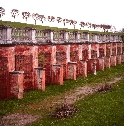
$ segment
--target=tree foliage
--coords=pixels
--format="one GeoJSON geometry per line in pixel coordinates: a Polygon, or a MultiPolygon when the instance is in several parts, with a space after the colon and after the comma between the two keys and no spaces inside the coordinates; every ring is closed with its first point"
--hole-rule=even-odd
{"type": "Polygon", "coordinates": [[[5,16],[5,9],[2,7],[0,7],[0,19],[4,14],[5,16]]]}

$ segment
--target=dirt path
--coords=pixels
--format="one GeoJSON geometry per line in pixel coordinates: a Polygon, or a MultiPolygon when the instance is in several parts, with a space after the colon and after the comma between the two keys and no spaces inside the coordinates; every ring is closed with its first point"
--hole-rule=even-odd
{"type": "MultiPolygon", "coordinates": [[[[57,104],[62,103],[69,104],[73,104],[78,100],[82,99],[88,95],[90,95],[98,91],[99,88],[100,90],[101,86],[105,86],[103,84],[99,84],[96,86],[88,86],[78,87],[75,91],[68,95],[65,95],[64,99],[63,100],[59,100],[55,102],[52,103],[55,104],[53,103],[57,104]]],[[[110,82],[106,82],[107,85],[111,85],[119,81],[120,79],[121,81],[121,76],[120,78],[116,78],[112,81],[110,82]]]]}
{"type": "MultiPolygon", "coordinates": [[[[52,100],[54,101],[50,104],[53,106],[57,104],[73,104],[77,101],[81,99],[82,99],[88,95],[90,95],[98,91],[98,88],[99,90],[102,85],[103,87],[103,84],[99,84],[101,83],[97,84],[97,86],[85,86],[79,87],[73,91],[65,93],[64,96],[64,98],[60,96],[58,100],[56,101],[52,100]]],[[[4,116],[0,121],[0,126],[24,126],[29,123],[33,122],[40,118],[42,118],[41,116],[37,115],[32,115],[24,114],[14,113],[16,114],[11,114],[7,116],[4,116]]],[[[122,79],[121,76],[120,78],[116,78],[112,81],[110,82],[106,82],[107,85],[111,85],[117,82],[122,79]]]]}

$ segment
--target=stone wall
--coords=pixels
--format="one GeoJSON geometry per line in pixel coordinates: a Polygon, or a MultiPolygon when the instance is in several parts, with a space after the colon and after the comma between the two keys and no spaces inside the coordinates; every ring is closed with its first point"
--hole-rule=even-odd
{"type": "Polygon", "coordinates": [[[38,35],[35,34],[36,30],[34,29],[29,29],[25,35],[28,35],[28,40],[25,36],[25,39],[21,40],[20,35],[16,36],[9,34],[12,28],[8,27],[3,27],[5,33],[9,35],[5,37],[2,33],[0,40],[0,96],[0,100],[3,100],[11,98],[15,98],[22,99],[25,91],[29,91],[35,89],[45,91],[46,85],[49,84],[57,84],[62,85],[65,79],[71,79],[76,80],[77,76],[82,76],[87,77],[87,73],[92,73],[95,75],[97,74],[97,70],[104,70],[105,67],[116,66],[116,64],[119,64],[123,61],[121,60],[122,54],[122,43],[120,40],[112,42],[103,41],[97,42],[97,36],[91,41],[89,41],[89,36],[87,32],[86,37],[83,41],[80,37],[81,33],[80,35],[77,31],[75,34],[71,33],[71,39],[68,35],[69,33],[65,31],[61,32],[63,38],[60,41],[60,38],[56,39],[52,30],[45,30],[40,32],[44,34],[44,38],[37,32],[38,35]],[[10,31],[6,33],[6,28],[10,31]],[[39,39],[38,37],[39,34],[39,39]]]}

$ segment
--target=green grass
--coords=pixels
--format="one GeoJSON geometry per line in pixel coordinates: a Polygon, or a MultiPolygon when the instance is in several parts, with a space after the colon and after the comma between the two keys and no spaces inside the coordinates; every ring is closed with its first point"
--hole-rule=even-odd
{"type": "Polygon", "coordinates": [[[64,119],[65,120],[61,120],[53,118],[46,116],[48,117],[38,120],[38,121],[31,124],[28,124],[28,126],[123,126],[124,124],[124,116],[123,111],[124,113],[124,106],[123,108],[124,103],[123,96],[123,88],[124,90],[123,79],[115,84],[112,90],[107,92],[108,93],[99,93],[92,95],[89,96],[79,101],[75,104],[78,109],[79,109],[77,113],[73,117],[64,119]]]}
{"type": "MultiPolygon", "coordinates": [[[[124,64],[120,64],[122,65],[118,65],[115,67],[107,68],[103,71],[97,71],[97,75],[96,76],[92,74],[88,74],[88,77],[78,77],[76,81],[72,80],[68,80],[64,81],[64,85],[50,85],[46,86],[46,90],[44,92],[42,91],[36,90],[28,92],[27,91],[24,95],[24,98],[19,100],[17,99],[11,99],[7,101],[0,101],[0,116],[7,115],[11,113],[17,112],[33,114],[38,114],[43,116],[44,117],[43,120],[41,118],[40,122],[43,122],[44,125],[46,120],[47,124],[51,123],[51,121],[55,121],[56,122],[58,120],[52,119],[47,117],[48,112],[52,110],[49,108],[51,104],[51,101],[54,101],[60,98],[61,95],[70,90],[72,91],[76,88],[80,86],[89,85],[96,85],[99,83],[104,83],[107,81],[112,81],[115,77],[119,77],[124,75],[124,64]],[[40,106],[42,105],[42,107],[39,108],[41,109],[38,109],[39,104],[40,106]],[[35,108],[33,109],[28,106],[32,106],[35,108]]],[[[86,100],[86,101],[85,103],[83,100],[78,103],[76,103],[79,108],[82,103],[82,110],[84,108],[83,104],[89,103],[85,106],[86,107],[88,107],[89,106],[87,105],[92,103],[92,105],[90,106],[95,107],[94,105],[98,103],[95,103],[98,101],[100,101],[96,99],[96,102],[95,101],[95,98],[97,95],[92,95],[94,96],[90,96],[84,100],[86,100]],[[89,99],[92,101],[91,103],[89,100],[89,99]],[[90,103],[86,102],[89,101],[89,102],[90,103]],[[94,100],[91,99],[93,99],[94,97],[94,100]]],[[[101,97],[103,97],[103,99],[106,94],[109,94],[109,91],[108,93],[98,95],[98,98],[101,99],[101,97]]],[[[65,125],[69,122],[69,118],[65,121],[65,125]]],[[[116,99],[116,95],[118,95],[119,94],[114,95],[111,94],[112,98],[114,96],[116,99]]],[[[73,117],[72,119],[75,118],[75,122],[77,120],[78,122],[78,118],[73,117]]],[[[123,96],[122,93],[118,96],[123,96]]],[[[88,120],[90,115],[87,115],[88,120]]],[[[115,91],[113,94],[116,93],[116,90],[112,90],[115,91]]],[[[89,109],[91,108],[87,108],[87,112],[89,109]]],[[[93,114],[93,112],[92,112],[88,114],[93,114]]],[[[62,123],[62,121],[58,121],[61,123],[62,123]]],[[[121,80],[121,84],[122,86],[122,82],[121,80]]],[[[81,114],[79,111],[79,115],[81,114]]],[[[84,118],[84,116],[80,118],[84,118]]],[[[121,90],[121,88],[118,89],[121,90]]],[[[101,103],[100,107],[102,105],[101,103]]],[[[93,119],[93,117],[92,117],[92,121],[93,119]]],[[[70,124],[66,125],[69,126],[69,125],[70,124]]],[[[105,99],[107,100],[106,97],[105,99]]],[[[96,115],[92,115],[93,116],[94,116],[96,115]]],[[[57,124],[60,125],[62,124],[57,124]]],[[[100,104],[99,102],[98,104],[100,104]]],[[[86,125],[88,125],[87,123],[86,125]]],[[[45,126],[47,126],[46,124],[45,126]]],[[[85,121],[84,122],[85,124],[85,121]]],[[[36,123],[37,125],[37,122],[36,123]]]]}

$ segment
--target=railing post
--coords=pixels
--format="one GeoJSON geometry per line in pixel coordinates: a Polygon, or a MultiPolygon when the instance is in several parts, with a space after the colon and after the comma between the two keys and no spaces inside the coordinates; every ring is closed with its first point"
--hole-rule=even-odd
{"type": "Polygon", "coordinates": [[[64,33],[64,41],[67,42],[69,41],[69,38],[68,33],[70,32],[66,31],[64,33]]]}
{"type": "Polygon", "coordinates": [[[1,36],[0,40],[0,44],[11,44],[12,42],[11,34],[12,30],[12,27],[8,26],[0,25],[1,36]]]}
{"type": "Polygon", "coordinates": [[[48,42],[53,43],[53,41],[54,31],[50,29],[46,29],[44,30],[45,36],[47,41],[45,42],[47,42],[50,43],[48,42]]]}
{"type": "Polygon", "coordinates": [[[90,36],[88,32],[86,32],[86,41],[89,42],[89,36],[90,36]]]}
{"type": "Polygon", "coordinates": [[[30,41],[34,42],[32,43],[36,43],[35,35],[36,31],[36,29],[35,28],[25,27],[26,30],[28,30],[28,33],[27,33],[29,37],[30,41]]]}

